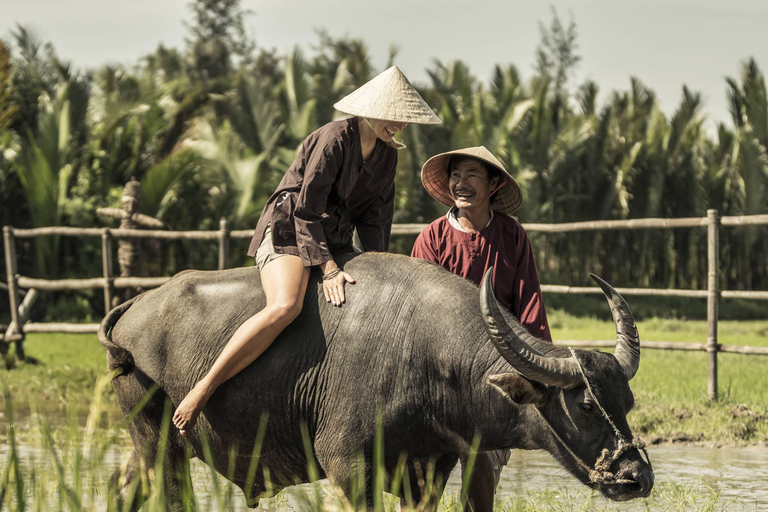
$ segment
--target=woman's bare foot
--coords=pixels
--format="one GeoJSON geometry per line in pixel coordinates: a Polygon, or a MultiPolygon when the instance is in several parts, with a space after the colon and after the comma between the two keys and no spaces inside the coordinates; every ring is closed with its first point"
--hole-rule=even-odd
{"type": "Polygon", "coordinates": [[[173,416],[172,421],[182,436],[187,436],[188,430],[193,427],[202,409],[205,405],[212,394],[209,387],[201,381],[196,384],[190,392],[184,398],[177,408],[173,416]]]}

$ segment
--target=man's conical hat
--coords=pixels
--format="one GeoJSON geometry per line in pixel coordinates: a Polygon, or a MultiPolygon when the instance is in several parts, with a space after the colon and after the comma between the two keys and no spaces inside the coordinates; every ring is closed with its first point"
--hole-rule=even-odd
{"type": "Polygon", "coordinates": [[[334,104],[335,109],[346,114],[368,118],[418,124],[440,124],[441,121],[413,87],[405,75],[394,65],[334,104]]]}
{"type": "Polygon", "coordinates": [[[510,214],[519,208],[522,203],[522,193],[519,185],[494,155],[483,146],[479,146],[442,153],[432,157],[426,161],[422,168],[422,182],[426,190],[437,200],[447,206],[454,206],[454,201],[450,194],[449,185],[448,165],[452,157],[460,155],[478,159],[500,170],[506,179],[506,183],[496,193],[496,197],[491,206],[494,211],[506,214],[510,214]]]}

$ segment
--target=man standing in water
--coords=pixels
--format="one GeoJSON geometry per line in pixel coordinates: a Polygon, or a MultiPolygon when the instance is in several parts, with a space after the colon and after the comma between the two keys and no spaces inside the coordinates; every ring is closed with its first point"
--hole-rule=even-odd
{"type": "MultiPolygon", "coordinates": [[[[431,223],[417,238],[411,256],[433,262],[479,285],[487,269],[493,267],[492,281],[494,294],[499,302],[511,312],[530,333],[539,338],[551,341],[538,275],[528,237],[520,224],[510,216],[523,202],[520,187],[502,165],[486,148],[481,146],[443,153],[430,158],[422,167],[422,182],[428,192],[441,203],[451,207],[447,215],[431,223]]],[[[502,469],[509,459],[510,450],[478,453],[468,491],[468,500],[465,512],[493,512],[495,491],[502,469]]],[[[462,473],[466,462],[462,460],[462,473]]]]}

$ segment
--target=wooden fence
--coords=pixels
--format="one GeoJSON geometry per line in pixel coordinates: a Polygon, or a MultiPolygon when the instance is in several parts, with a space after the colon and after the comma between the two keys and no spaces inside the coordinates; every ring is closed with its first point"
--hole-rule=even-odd
{"type": "MultiPolygon", "coordinates": [[[[115,277],[113,273],[112,248],[113,239],[134,238],[205,240],[219,241],[219,269],[228,268],[230,239],[251,239],[254,230],[230,230],[226,221],[222,219],[219,231],[162,231],[98,228],[51,227],[29,229],[16,229],[8,225],[3,229],[8,291],[11,311],[11,323],[5,331],[5,343],[16,343],[17,354],[23,358],[23,339],[25,333],[40,332],[95,333],[99,324],[45,323],[26,322],[38,290],[55,290],[103,289],[105,310],[110,310],[115,289],[132,287],[153,288],[165,283],[171,277],[115,277]],[[59,280],[37,279],[18,275],[15,239],[52,235],[102,237],[103,276],[89,279],[63,279],[59,280]],[[28,289],[25,295],[21,289],[28,289]]],[[[717,338],[718,304],[721,298],[735,298],[768,300],[768,291],[736,291],[720,290],[718,286],[719,264],[719,232],[722,227],[758,225],[768,225],[768,215],[732,217],[719,217],[717,210],[709,210],[704,218],[612,220],[553,224],[523,224],[526,231],[554,233],[602,230],[700,228],[708,228],[708,285],[706,290],[633,288],[616,288],[619,293],[626,296],[633,295],[707,298],[708,337],[703,343],[688,342],[642,341],[642,348],[669,350],[704,351],[708,353],[708,397],[716,400],[718,387],[717,356],[719,352],[755,355],[768,355],[768,347],[760,347],[719,344],[717,338]]],[[[545,293],[603,294],[599,287],[574,287],[558,285],[541,285],[545,293]]],[[[616,340],[585,341],[581,340],[558,340],[558,344],[580,347],[613,347],[616,340]]],[[[392,235],[419,234],[427,224],[399,224],[392,227],[392,235]]]]}

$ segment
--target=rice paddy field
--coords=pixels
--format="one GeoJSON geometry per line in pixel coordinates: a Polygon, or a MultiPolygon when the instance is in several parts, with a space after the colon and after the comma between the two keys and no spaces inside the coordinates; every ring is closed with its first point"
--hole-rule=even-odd
{"type": "MultiPolygon", "coordinates": [[[[544,453],[516,451],[504,472],[497,496],[496,511],[627,511],[644,510],[717,511],[768,510],[768,396],[768,357],[719,354],[719,401],[710,403],[706,398],[706,353],[644,350],[638,374],[632,382],[637,405],[628,418],[635,433],[648,444],[657,477],[651,498],[621,504],[609,502],[580,484],[544,453]]],[[[28,337],[24,345],[30,361],[16,366],[10,358],[0,371],[0,382],[5,390],[0,428],[0,510],[106,510],[106,491],[109,475],[119,466],[132,445],[105,375],[105,354],[94,335],[35,334],[28,337]]],[[[191,465],[191,482],[186,501],[197,510],[247,510],[242,493],[197,460],[191,465]]],[[[290,488],[259,504],[268,510],[350,510],[350,504],[339,498],[325,481],[290,488]]],[[[557,309],[549,312],[554,339],[614,339],[611,318],[574,317],[557,309]]],[[[706,321],[650,318],[637,322],[642,339],[660,341],[705,341],[706,321]]],[[[768,321],[721,321],[719,331],[720,343],[767,346],[768,321]]],[[[461,511],[460,477],[452,474],[440,505],[440,510],[461,511]]],[[[146,511],[164,510],[162,486],[136,490],[147,493],[146,511]]],[[[396,511],[399,502],[390,496],[377,508],[396,511]]]]}

